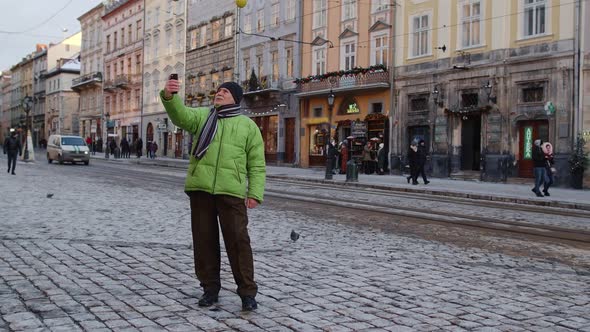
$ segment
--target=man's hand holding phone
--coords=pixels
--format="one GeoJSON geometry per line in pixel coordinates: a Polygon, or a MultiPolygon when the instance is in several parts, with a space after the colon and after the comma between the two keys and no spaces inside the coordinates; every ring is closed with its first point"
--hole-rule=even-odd
{"type": "Polygon", "coordinates": [[[171,74],[166,84],[164,91],[164,97],[167,99],[171,99],[173,94],[177,94],[180,89],[180,83],[178,80],[178,74],[171,74]]]}

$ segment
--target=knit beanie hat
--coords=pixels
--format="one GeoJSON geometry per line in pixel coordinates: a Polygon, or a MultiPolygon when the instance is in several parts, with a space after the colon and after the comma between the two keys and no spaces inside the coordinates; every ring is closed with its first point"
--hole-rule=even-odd
{"type": "Polygon", "coordinates": [[[218,91],[222,88],[229,90],[235,102],[235,104],[240,104],[243,95],[243,91],[242,87],[238,84],[234,82],[226,82],[222,84],[221,84],[217,90],[218,91]]]}

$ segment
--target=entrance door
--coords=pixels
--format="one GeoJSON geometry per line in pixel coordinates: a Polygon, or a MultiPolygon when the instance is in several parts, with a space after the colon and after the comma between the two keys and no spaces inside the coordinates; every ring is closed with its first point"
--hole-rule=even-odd
{"type": "Polygon", "coordinates": [[[469,115],[462,120],[461,141],[461,170],[469,170],[480,171],[481,143],[481,114],[476,115],[469,115]]]}
{"type": "Polygon", "coordinates": [[[525,177],[530,178],[534,177],[533,168],[532,151],[534,140],[539,139],[544,141],[548,141],[549,135],[549,128],[547,120],[539,120],[537,121],[527,121],[519,122],[519,158],[518,163],[519,173],[519,177],[525,177]]]}
{"type": "Polygon", "coordinates": [[[175,135],[175,158],[180,158],[182,157],[183,137],[183,133],[182,131],[178,131],[175,135]]]}
{"type": "Polygon", "coordinates": [[[285,158],[284,163],[294,163],[295,161],[295,122],[295,118],[286,118],[285,121],[285,158]]]}
{"type": "Polygon", "coordinates": [[[162,156],[164,156],[166,157],[168,153],[168,132],[164,132],[163,135],[163,152],[162,156]]]}

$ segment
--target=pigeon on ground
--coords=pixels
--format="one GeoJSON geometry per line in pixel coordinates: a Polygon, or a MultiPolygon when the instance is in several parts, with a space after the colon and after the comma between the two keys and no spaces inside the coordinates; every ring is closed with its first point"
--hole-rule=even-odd
{"type": "Polygon", "coordinates": [[[291,240],[294,242],[298,240],[300,236],[300,234],[296,233],[293,229],[290,235],[291,240]]]}
{"type": "Polygon", "coordinates": [[[54,194],[53,193],[49,193],[45,196],[48,198],[52,198],[54,194]]]}

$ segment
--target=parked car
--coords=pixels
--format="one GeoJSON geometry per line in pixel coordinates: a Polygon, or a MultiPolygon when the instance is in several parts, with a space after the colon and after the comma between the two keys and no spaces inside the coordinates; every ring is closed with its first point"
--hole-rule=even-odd
{"type": "Polygon", "coordinates": [[[66,135],[51,135],[48,140],[47,145],[47,156],[48,164],[55,160],[62,164],[67,161],[73,163],[80,162],[84,162],[85,165],[89,165],[90,156],[89,149],[82,137],[66,135]]]}

